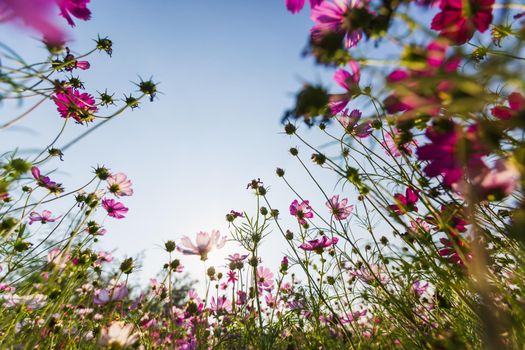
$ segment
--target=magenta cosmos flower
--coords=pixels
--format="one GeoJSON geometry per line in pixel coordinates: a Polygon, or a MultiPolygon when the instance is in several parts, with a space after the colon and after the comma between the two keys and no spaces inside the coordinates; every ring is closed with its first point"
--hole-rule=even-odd
{"type": "Polygon", "coordinates": [[[458,237],[454,237],[453,240],[446,238],[441,238],[440,242],[445,246],[437,251],[441,257],[446,258],[453,263],[464,267],[465,262],[464,260],[470,261],[473,256],[470,251],[466,244],[462,239],[458,237]]]}
{"type": "Polygon", "coordinates": [[[127,177],[124,173],[117,173],[109,176],[107,180],[108,186],[108,191],[118,197],[123,196],[129,196],[133,195],[132,182],[127,177]]]}
{"type": "Polygon", "coordinates": [[[449,39],[454,43],[459,45],[465,43],[472,37],[476,30],[480,32],[485,32],[489,27],[493,18],[492,11],[492,7],[495,1],[493,0],[442,0],[440,5],[441,12],[436,15],[432,21],[431,28],[437,31],[440,31],[440,35],[449,39]]]}
{"type": "MultiPolygon", "coordinates": [[[[300,12],[303,8],[305,4],[305,0],[285,0],[285,2],[287,10],[293,14],[300,12]]],[[[322,3],[323,0],[309,0],[310,6],[312,9],[314,8],[321,3],[322,3]]]]}
{"type": "Polygon", "coordinates": [[[347,91],[342,94],[331,94],[329,97],[329,106],[331,114],[334,115],[344,110],[354,94],[354,90],[358,89],[358,84],[360,80],[360,69],[358,63],[354,61],[348,61],[348,67],[350,68],[350,72],[346,70],[342,69],[337,70],[334,74],[333,78],[336,83],[347,91]]]}
{"type": "Polygon", "coordinates": [[[55,15],[53,11],[56,5],[56,0],[0,0],[0,22],[11,21],[20,21],[22,25],[26,26],[43,35],[46,41],[52,44],[59,44],[65,40],[64,32],[57,26],[54,20],[55,15]]]}
{"type": "Polygon", "coordinates": [[[290,206],[289,210],[291,215],[296,217],[298,221],[301,225],[306,225],[307,223],[306,219],[310,219],[314,217],[314,215],[309,205],[309,201],[305,200],[300,203],[299,204],[298,200],[294,200],[290,206]]]}
{"type": "Polygon", "coordinates": [[[521,93],[515,92],[508,97],[508,101],[509,107],[501,105],[497,105],[491,109],[492,115],[502,120],[507,120],[512,118],[512,117],[525,110],[525,98],[521,93]]]}
{"type": "Polygon", "coordinates": [[[41,214],[40,214],[36,212],[31,212],[29,216],[29,223],[30,225],[34,223],[35,222],[40,222],[41,224],[45,224],[49,222],[54,222],[62,217],[63,216],[59,216],[54,218],[52,216],[52,212],[48,210],[43,210],[41,214]]]}
{"type": "Polygon", "coordinates": [[[355,136],[359,138],[365,138],[369,136],[372,132],[371,127],[371,123],[367,121],[360,124],[358,124],[361,118],[362,114],[360,110],[356,109],[352,110],[352,112],[348,113],[348,109],[344,109],[342,114],[338,116],[338,120],[345,129],[347,133],[355,136]]]}
{"type": "Polygon", "coordinates": [[[34,166],[31,170],[33,176],[36,180],[38,185],[47,189],[52,193],[58,194],[64,191],[61,184],[53,181],[47,176],[42,176],[39,168],[34,166]]]}
{"type": "Polygon", "coordinates": [[[350,215],[353,209],[353,205],[347,205],[349,199],[345,198],[339,201],[339,195],[334,195],[331,199],[326,202],[326,206],[329,208],[332,214],[335,218],[339,220],[343,220],[347,219],[350,215]]]}
{"type": "Polygon", "coordinates": [[[446,130],[432,126],[428,127],[425,133],[426,136],[431,142],[417,148],[417,158],[421,161],[429,161],[428,165],[424,168],[424,172],[427,176],[432,177],[443,176],[443,182],[445,186],[450,186],[460,180],[463,176],[465,167],[470,170],[469,172],[474,173],[480,169],[484,168],[484,164],[481,158],[485,155],[476,132],[477,128],[476,125],[472,125],[464,132],[454,122],[450,122],[446,130]],[[461,140],[469,144],[468,150],[463,149],[461,140]]]}
{"type": "Polygon", "coordinates": [[[125,298],[128,294],[128,289],[126,285],[122,284],[123,285],[118,285],[110,289],[102,289],[95,291],[94,296],[94,304],[99,305],[103,305],[115,301],[119,301],[125,298]]]}
{"type": "Polygon", "coordinates": [[[60,10],[60,14],[67,20],[68,24],[74,27],[75,25],[74,20],[73,22],[72,16],[85,21],[91,19],[91,11],[86,7],[91,0],[56,0],[60,10]]]}
{"type": "Polygon", "coordinates": [[[177,250],[186,255],[198,255],[203,261],[207,260],[209,252],[214,249],[220,249],[225,245],[226,241],[226,236],[221,236],[219,230],[212,230],[212,233],[210,234],[206,232],[198,232],[196,236],[195,244],[191,241],[189,237],[185,236],[182,237],[181,240],[182,247],[178,245],[177,250]]]}
{"type": "Polygon", "coordinates": [[[331,239],[326,236],[322,236],[322,238],[313,240],[311,240],[300,245],[299,248],[300,248],[307,251],[314,251],[320,254],[325,250],[323,249],[329,247],[338,243],[338,238],[334,237],[331,239]]]}
{"type": "Polygon", "coordinates": [[[384,100],[385,107],[388,113],[394,113],[412,111],[409,115],[414,115],[418,112],[435,116],[439,114],[444,97],[453,89],[454,85],[452,81],[446,79],[442,79],[429,90],[425,85],[423,89],[421,82],[427,78],[432,77],[441,72],[448,73],[454,73],[458,68],[461,62],[461,56],[452,56],[447,58],[447,51],[449,46],[446,39],[439,39],[433,41],[428,44],[425,51],[426,55],[426,63],[417,68],[413,68],[409,70],[396,69],[387,76],[387,82],[395,91],[384,100]]]}
{"type": "Polygon", "coordinates": [[[56,93],[53,99],[62,118],[67,118],[72,117],[77,123],[82,124],[85,122],[90,122],[94,120],[93,113],[97,113],[98,109],[95,104],[95,100],[93,96],[87,93],[82,93],[75,89],[68,87],[56,93]]]}
{"type": "Polygon", "coordinates": [[[118,202],[113,199],[103,199],[102,201],[102,205],[103,207],[107,212],[109,216],[118,219],[124,218],[129,209],[126,207],[120,202],[118,202]]]}
{"type": "Polygon", "coordinates": [[[334,0],[332,1],[325,1],[317,6],[312,8],[311,15],[311,19],[315,22],[311,30],[312,40],[317,41],[328,33],[339,33],[344,34],[345,46],[348,48],[355,47],[361,39],[364,31],[353,22],[351,16],[348,15],[350,11],[357,9],[363,9],[368,12],[366,1],[358,0],[348,1],[350,0],[334,0]]]}
{"type": "Polygon", "coordinates": [[[418,191],[408,187],[405,192],[405,195],[398,193],[394,195],[395,201],[396,199],[396,204],[389,205],[388,208],[394,212],[398,215],[401,215],[411,211],[418,212],[418,208],[417,208],[416,204],[418,200],[418,191]]]}

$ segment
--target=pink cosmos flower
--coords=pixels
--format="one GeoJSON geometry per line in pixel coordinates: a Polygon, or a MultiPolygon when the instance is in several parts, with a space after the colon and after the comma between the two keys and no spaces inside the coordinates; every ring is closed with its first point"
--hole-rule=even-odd
{"type": "Polygon", "coordinates": [[[232,308],[232,302],[228,300],[226,296],[218,296],[216,300],[214,296],[212,296],[210,305],[210,309],[215,313],[231,312],[232,308]]]}
{"type": "Polygon", "coordinates": [[[504,106],[500,105],[497,105],[491,109],[492,115],[500,119],[504,120],[508,120],[519,113],[525,110],[525,97],[521,94],[517,92],[513,92],[508,98],[509,107],[504,106]]]}
{"type": "Polygon", "coordinates": [[[266,267],[259,266],[256,273],[257,285],[260,291],[269,291],[273,290],[274,286],[274,279],[273,281],[274,276],[270,269],[266,267]]]}
{"type": "Polygon", "coordinates": [[[385,269],[381,266],[377,264],[370,264],[369,267],[363,265],[357,270],[351,271],[351,274],[359,279],[364,282],[370,284],[377,282],[384,284],[389,283],[390,279],[385,269]]]}
{"type": "Polygon", "coordinates": [[[38,185],[47,189],[52,193],[58,194],[64,191],[61,184],[53,181],[47,176],[45,176],[41,175],[41,172],[39,168],[35,166],[31,167],[31,172],[33,176],[37,182],[38,185]]]}
{"type": "Polygon", "coordinates": [[[57,216],[59,217],[52,218],[52,212],[47,210],[43,210],[41,214],[39,214],[36,212],[31,212],[29,216],[29,223],[30,225],[34,223],[35,222],[40,222],[43,224],[45,224],[49,222],[54,222],[62,217],[63,216],[57,216]]]}
{"type": "Polygon", "coordinates": [[[334,195],[331,199],[326,202],[326,205],[330,210],[332,214],[336,219],[340,220],[344,220],[348,218],[354,208],[353,205],[348,205],[347,207],[348,199],[346,198],[339,201],[339,195],[334,195]]]}
{"type": "Polygon", "coordinates": [[[352,110],[352,112],[348,113],[348,109],[344,109],[341,115],[337,118],[343,127],[345,128],[346,132],[357,137],[362,138],[368,137],[372,133],[371,126],[371,122],[364,122],[358,125],[358,123],[361,118],[362,114],[360,110],[356,109],[352,110]]]}
{"type": "Polygon", "coordinates": [[[99,251],[97,255],[100,262],[109,262],[113,261],[114,257],[113,257],[112,253],[103,251],[99,251]]]}
{"type": "Polygon", "coordinates": [[[329,97],[329,106],[331,114],[334,115],[344,110],[348,103],[351,99],[354,91],[358,85],[360,78],[360,69],[358,63],[354,61],[349,61],[348,65],[351,71],[349,72],[343,69],[340,69],[335,72],[333,78],[336,83],[347,91],[342,94],[331,94],[329,97]]]}
{"type": "Polygon", "coordinates": [[[56,5],[55,0],[0,0],[0,22],[13,21],[18,21],[22,24],[42,34],[47,42],[51,44],[57,44],[62,43],[65,39],[65,34],[56,24],[54,20],[54,15],[53,11],[56,5]]]}
{"type": "Polygon", "coordinates": [[[107,179],[108,187],[109,192],[114,194],[118,197],[123,196],[129,196],[133,195],[132,182],[127,177],[124,173],[111,174],[107,179]]]}
{"type": "Polygon", "coordinates": [[[129,209],[126,207],[120,202],[118,202],[113,199],[103,199],[102,201],[102,205],[103,207],[107,212],[109,216],[117,219],[121,219],[124,218],[129,209]]]}
{"type": "Polygon", "coordinates": [[[95,100],[92,95],[85,93],[81,93],[77,90],[70,87],[66,87],[61,91],[56,93],[53,99],[62,118],[67,118],[72,117],[77,123],[82,124],[85,122],[90,122],[94,120],[93,113],[97,113],[98,109],[95,104],[95,100]]]}
{"type": "Polygon", "coordinates": [[[420,218],[415,219],[417,220],[411,220],[410,224],[411,228],[410,228],[412,232],[418,233],[419,232],[422,230],[425,232],[430,232],[430,225],[425,221],[420,218]]]}
{"type": "Polygon", "coordinates": [[[188,297],[189,301],[192,301],[197,303],[201,303],[202,300],[200,298],[198,294],[194,289],[190,289],[188,292],[188,297]]]}
{"type": "Polygon", "coordinates": [[[119,301],[125,298],[128,294],[128,289],[126,285],[121,284],[114,287],[110,289],[100,289],[94,292],[94,298],[93,302],[97,305],[103,305],[115,301],[119,301]]]}
{"type": "Polygon", "coordinates": [[[85,21],[89,20],[91,17],[91,10],[87,9],[87,5],[91,0],[56,0],[60,10],[60,14],[67,20],[68,24],[74,28],[75,24],[71,16],[72,16],[85,21]]]}
{"type": "Polygon", "coordinates": [[[473,35],[475,31],[484,32],[489,28],[493,18],[492,11],[492,7],[495,1],[493,0],[441,0],[440,6],[441,12],[436,15],[432,21],[431,28],[437,31],[440,31],[440,35],[449,39],[454,43],[460,45],[466,43],[473,35]]]}
{"type": "Polygon", "coordinates": [[[388,131],[385,135],[385,140],[380,142],[385,150],[385,153],[389,156],[391,155],[395,157],[400,157],[404,154],[409,156],[412,155],[412,149],[419,144],[414,140],[408,143],[402,144],[397,145],[395,138],[395,134],[397,134],[397,130],[394,130],[394,135],[388,131]]]}
{"type": "Polygon", "coordinates": [[[299,204],[298,200],[294,200],[290,206],[290,213],[291,215],[296,217],[298,221],[301,225],[306,225],[307,223],[306,219],[310,219],[314,216],[310,206],[309,205],[309,201],[305,200],[299,204]]]}
{"type": "Polygon", "coordinates": [[[413,283],[411,288],[414,293],[418,296],[420,297],[426,292],[429,287],[429,282],[420,280],[418,280],[413,283]]]}
{"type": "Polygon", "coordinates": [[[247,298],[247,293],[239,290],[238,292],[237,290],[237,297],[236,304],[238,305],[242,305],[246,304],[247,298]]]}
{"type": "Polygon", "coordinates": [[[326,236],[323,236],[319,239],[317,239],[311,240],[300,245],[299,248],[300,248],[307,251],[314,251],[320,254],[325,250],[323,249],[337,244],[339,238],[335,237],[331,238],[331,239],[326,236]]]}
{"type": "Polygon", "coordinates": [[[461,255],[469,262],[473,257],[466,245],[466,244],[460,237],[455,237],[453,241],[447,238],[441,238],[440,242],[445,246],[438,251],[439,255],[449,260],[453,263],[458,265],[463,266],[465,262],[461,255]]]}
{"type": "Polygon", "coordinates": [[[389,205],[388,208],[398,215],[401,215],[411,211],[418,212],[418,209],[415,204],[417,203],[418,199],[418,191],[408,187],[406,190],[405,195],[398,193],[394,195],[395,201],[396,199],[396,204],[389,205]]]}
{"type": "Polygon", "coordinates": [[[242,269],[244,265],[244,261],[248,256],[248,254],[244,254],[242,255],[238,253],[234,253],[236,254],[229,255],[226,259],[231,263],[229,263],[229,267],[232,271],[236,269],[240,270],[242,269]]]}
{"type": "MultiPolygon", "coordinates": [[[[287,10],[293,14],[300,12],[303,8],[305,4],[305,0],[285,0],[285,2],[287,10]]],[[[312,9],[321,3],[324,0],[310,0],[310,6],[312,9]]]]}
{"type": "Polygon", "coordinates": [[[231,254],[225,259],[233,263],[239,263],[244,261],[248,256],[248,254],[244,254],[242,255],[238,253],[234,253],[236,254],[231,254]]]}
{"type": "Polygon", "coordinates": [[[270,308],[275,308],[277,305],[277,300],[276,296],[275,296],[270,293],[269,293],[265,295],[265,299],[266,305],[270,308]]]}
{"type": "Polygon", "coordinates": [[[463,196],[468,196],[470,190],[477,199],[482,200],[488,199],[493,200],[499,200],[509,195],[519,186],[519,182],[521,175],[518,169],[509,161],[499,159],[496,161],[493,169],[489,169],[488,167],[484,167],[471,178],[468,184],[464,181],[453,185],[452,188],[463,196]],[[468,187],[472,185],[472,189],[468,187]]]}
{"type": "Polygon", "coordinates": [[[363,317],[367,315],[367,309],[362,309],[364,310],[351,311],[346,314],[346,317],[344,317],[340,320],[344,323],[342,324],[348,324],[358,320],[362,317],[363,317]]]}
{"type": "Polygon", "coordinates": [[[210,234],[206,232],[198,232],[196,236],[196,244],[193,244],[189,238],[190,237],[184,236],[181,239],[181,243],[183,247],[177,245],[177,250],[186,255],[198,255],[203,261],[207,260],[209,252],[214,249],[220,249],[225,245],[227,237],[225,236],[220,237],[220,232],[217,230],[212,230],[212,233],[210,234]]]}
{"type": "Polygon", "coordinates": [[[48,263],[61,269],[65,268],[67,264],[70,260],[70,256],[63,251],[63,250],[59,248],[55,248],[55,249],[50,250],[47,255],[47,259],[48,263]]]}
{"type": "Polygon", "coordinates": [[[122,348],[120,349],[128,348],[132,346],[139,340],[140,336],[139,332],[134,332],[134,326],[131,324],[127,324],[122,321],[113,321],[110,325],[101,329],[100,334],[97,344],[105,348],[122,348]]]}
{"type": "Polygon", "coordinates": [[[483,190],[484,192],[493,193],[495,192],[500,193],[504,196],[510,195],[518,186],[521,175],[519,171],[511,162],[502,160],[497,160],[494,168],[482,176],[479,185],[483,190]]]}
{"type": "Polygon", "coordinates": [[[356,0],[352,1],[344,0],[338,0],[328,1],[328,0],[311,9],[311,15],[314,25],[311,30],[311,34],[314,41],[318,40],[329,33],[339,33],[344,34],[345,46],[348,48],[355,47],[361,39],[364,31],[354,23],[348,13],[353,10],[359,9],[363,9],[368,12],[368,2],[363,0],[356,0]]]}

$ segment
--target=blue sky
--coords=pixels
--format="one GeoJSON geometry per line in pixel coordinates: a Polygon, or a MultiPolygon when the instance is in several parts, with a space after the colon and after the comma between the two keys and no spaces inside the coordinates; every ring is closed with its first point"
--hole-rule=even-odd
{"type": "MultiPolygon", "coordinates": [[[[92,56],[90,70],[80,73],[88,91],[115,91],[117,97],[136,89],[131,81],[152,76],[162,93],[154,103],[144,102],[139,109],[121,115],[67,151],[64,162],[49,164],[50,168],[61,166],[56,176],[70,189],[91,179],[91,167],[102,164],[113,170],[127,173],[134,183],[135,195],[123,201],[131,209],[126,220],[105,220],[108,234],[101,239],[100,247],[117,250],[116,257],[145,252],[141,278],[152,276],[162,267],[165,257],[161,248],[163,241],[214,229],[229,232],[224,216],[230,209],[253,210],[256,198],[244,187],[253,178],[261,178],[270,188],[270,197],[281,212],[285,226],[293,223],[288,214],[288,205],[295,197],[275,175],[275,167],[284,167],[290,180],[321,211],[325,202],[287,151],[298,143],[283,134],[280,120],[284,110],[292,106],[294,94],[305,81],[324,82],[333,87],[326,72],[314,66],[312,60],[301,57],[311,23],[306,10],[295,16],[288,13],[282,0],[173,1],[117,0],[109,1],[94,0],[91,6],[94,18],[88,22],[80,22],[73,32],[74,42],[69,46],[76,52],[84,52],[93,46],[92,38],[108,35],[114,42],[114,54],[111,59],[103,53],[92,56]]],[[[17,126],[2,134],[1,149],[41,147],[55,135],[62,124],[53,104],[49,102],[17,126]]],[[[19,29],[3,27],[0,32],[6,43],[17,49],[31,62],[46,56],[37,42],[19,29]]],[[[286,249],[279,232],[271,232],[263,248],[263,264],[276,267],[286,249]]],[[[202,267],[197,257],[184,257],[183,265],[200,277],[202,267]]],[[[85,130],[85,126],[69,124],[62,144],[85,130]]],[[[315,172],[324,179],[329,193],[336,193],[331,177],[321,172],[315,172]]],[[[235,244],[230,244],[210,262],[218,264],[225,253],[235,251],[235,244]]],[[[3,112],[23,111],[10,105],[4,105],[3,112]]],[[[306,136],[317,143],[315,132],[306,132],[306,136]]],[[[304,152],[302,158],[308,160],[310,152],[304,152]]]]}

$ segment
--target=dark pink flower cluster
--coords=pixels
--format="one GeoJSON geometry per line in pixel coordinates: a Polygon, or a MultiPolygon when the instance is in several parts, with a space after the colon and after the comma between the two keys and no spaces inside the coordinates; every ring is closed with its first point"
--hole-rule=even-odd
{"type": "Polygon", "coordinates": [[[444,186],[450,186],[463,178],[466,170],[470,173],[474,173],[484,166],[482,158],[487,153],[480,143],[477,134],[477,126],[473,125],[464,130],[456,123],[450,121],[440,126],[431,126],[427,128],[425,135],[431,142],[418,147],[417,154],[419,160],[429,162],[424,169],[425,174],[430,177],[436,177],[442,174],[444,186]]]}
{"type": "MultiPolygon", "coordinates": [[[[422,84],[421,79],[434,77],[441,72],[450,74],[455,72],[459,66],[460,62],[460,58],[455,56],[448,58],[446,56],[448,45],[444,40],[437,40],[430,43],[426,49],[426,62],[423,68],[406,70],[400,69],[396,69],[388,75],[387,81],[395,90],[392,94],[385,99],[384,103],[388,113],[406,112],[411,111],[436,116],[439,112],[441,107],[443,94],[449,92],[453,87],[452,81],[441,79],[432,89],[422,88],[422,84]]],[[[406,115],[412,115],[412,113],[406,115]]]]}
{"type": "Polygon", "coordinates": [[[476,30],[480,32],[485,32],[489,27],[492,22],[493,17],[492,12],[492,6],[496,0],[441,0],[440,5],[441,11],[432,20],[431,28],[437,31],[440,31],[440,35],[448,39],[455,44],[461,45],[471,39],[476,30]]]}

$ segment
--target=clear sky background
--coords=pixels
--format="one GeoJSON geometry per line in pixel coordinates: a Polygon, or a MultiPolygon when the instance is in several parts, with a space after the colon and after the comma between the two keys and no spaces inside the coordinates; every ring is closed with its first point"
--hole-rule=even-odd
{"type": "MultiPolygon", "coordinates": [[[[288,206],[295,196],[275,175],[275,167],[284,167],[291,182],[320,210],[324,210],[324,200],[287,151],[298,143],[282,133],[281,117],[286,109],[292,107],[295,93],[305,81],[323,82],[335,89],[327,71],[314,67],[312,60],[301,57],[311,24],[308,8],[295,17],[286,11],[283,0],[180,1],[176,0],[92,0],[93,19],[88,22],[77,21],[70,47],[79,54],[93,47],[92,38],[108,35],[114,43],[114,54],[111,59],[103,53],[93,56],[91,70],[79,73],[90,93],[107,89],[120,96],[136,89],[130,81],[153,77],[162,93],[154,103],[144,102],[139,109],[121,115],[67,151],[63,164],[53,163],[49,167],[61,166],[54,176],[71,189],[90,180],[92,167],[101,163],[116,172],[125,172],[133,180],[135,195],[122,200],[130,209],[126,220],[106,219],[108,234],[100,239],[100,246],[108,250],[116,249],[116,257],[132,256],[144,251],[141,279],[153,276],[162,266],[166,258],[161,247],[164,241],[213,229],[228,233],[228,225],[223,216],[231,209],[254,211],[255,198],[245,185],[253,178],[261,178],[270,188],[270,198],[281,211],[284,227],[293,225],[288,213],[288,206]]],[[[63,122],[50,101],[17,126],[2,134],[0,145],[4,151],[20,146],[24,149],[44,145],[57,133],[63,122]]],[[[0,32],[3,41],[17,49],[31,62],[45,57],[45,50],[38,48],[39,44],[17,28],[4,28],[0,32]]],[[[264,265],[276,267],[286,249],[283,238],[274,230],[266,240],[262,253],[264,265]]],[[[202,276],[202,265],[197,257],[184,257],[182,262],[195,277],[202,276]]],[[[71,123],[60,145],[84,131],[86,127],[71,123]]],[[[237,251],[234,242],[211,259],[211,264],[221,264],[226,253],[237,251]]],[[[320,173],[329,193],[338,193],[330,176],[320,173]]],[[[8,104],[2,108],[1,120],[7,120],[16,109],[8,104]]],[[[306,131],[306,136],[316,141],[316,131],[306,131]]],[[[311,153],[302,147],[303,159],[308,160],[311,153]]]]}

